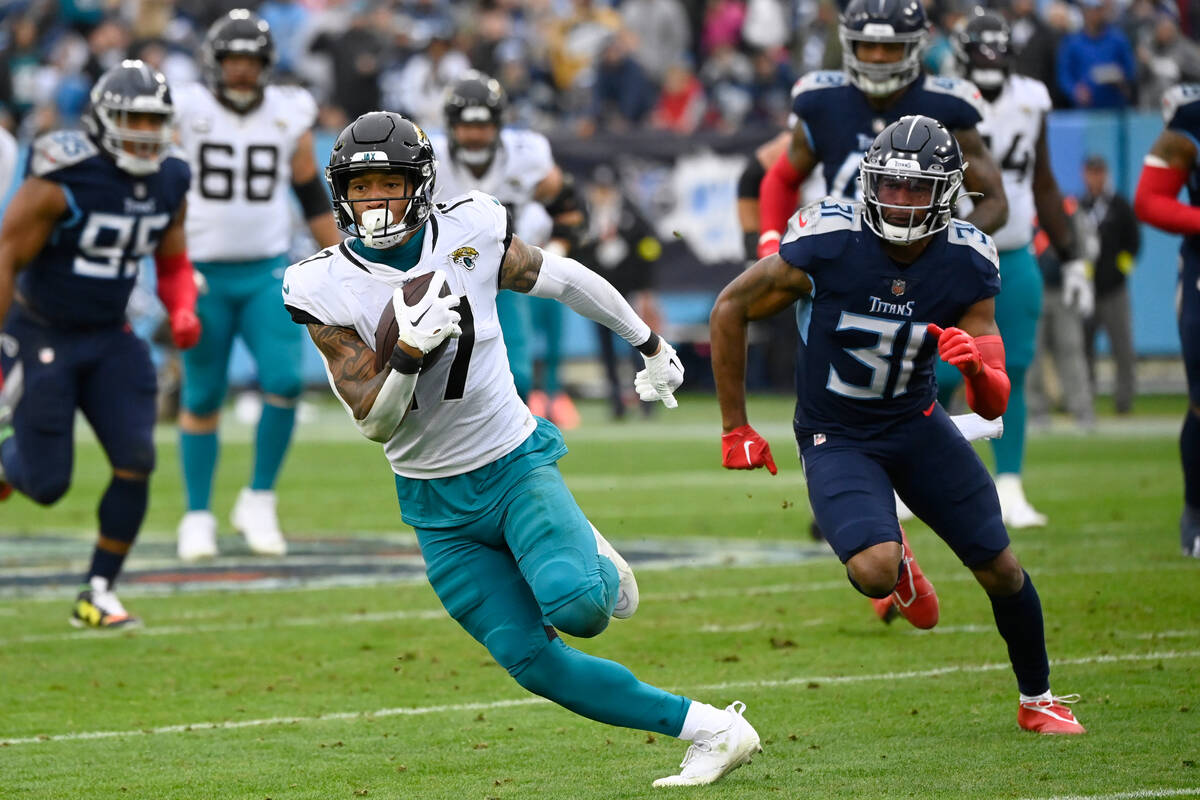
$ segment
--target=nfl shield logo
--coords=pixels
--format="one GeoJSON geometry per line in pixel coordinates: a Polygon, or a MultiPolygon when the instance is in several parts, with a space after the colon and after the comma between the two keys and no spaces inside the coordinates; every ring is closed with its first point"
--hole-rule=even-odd
{"type": "Polygon", "coordinates": [[[895,296],[899,296],[904,294],[906,290],[906,280],[897,278],[892,281],[891,286],[891,293],[895,296]]]}
{"type": "Polygon", "coordinates": [[[823,444],[826,440],[826,435],[822,433],[818,433],[813,435],[813,442],[814,446],[823,444]]]}

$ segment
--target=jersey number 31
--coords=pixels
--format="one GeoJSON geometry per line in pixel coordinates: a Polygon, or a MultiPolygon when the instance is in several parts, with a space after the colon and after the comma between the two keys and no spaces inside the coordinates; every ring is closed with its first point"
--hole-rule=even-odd
{"type": "Polygon", "coordinates": [[[909,322],[846,312],[842,312],[837,327],[837,331],[862,331],[877,334],[875,346],[844,348],[844,352],[871,370],[867,385],[852,384],[842,379],[834,365],[830,366],[826,388],[838,395],[858,399],[879,399],[899,397],[907,392],[915,361],[927,337],[927,322],[909,322]],[[896,345],[906,327],[907,339],[898,367],[898,372],[889,394],[887,390],[893,368],[892,360],[896,345]]]}

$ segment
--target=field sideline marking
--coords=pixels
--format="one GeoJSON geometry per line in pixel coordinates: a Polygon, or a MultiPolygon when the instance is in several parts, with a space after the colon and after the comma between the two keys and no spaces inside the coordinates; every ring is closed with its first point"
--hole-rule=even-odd
{"type": "MultiPolygon", "coordinates": [[[[0,747],[53,742],[64,742],[135,736],[144,736],[205,730],[223,730],[272,725],[330,721],[340,721],[378,717],[427,715],[439,713],[483,710],[551,703],[542,697],[525,698],[419,707],[389,708],[372,711],[337,712],[308,717],[280,717],[240,721],[206,722],[122,731],[95,731],[6,739],[0,738],[0,747]]],[[[711,691],[739,688],[752,689],[797,686],[806,687],[815,683],[840,684],[936,677],[956,673],[977,673],[1010,669],[1010,663],[951,666],[932,669],[864,675],[801,677],[778,680],[729,682],[691,686],[688,691],[711,691]]],[[[1080,665],[1200,657],[1200,650],[1114,655],[1052,660],[1051,666],[1080,665]]],[[[1161,796],[1129,794],[1106,796],[1116,798],[1161,796]]],[[[1053,798],[1047,800],[1066,800],[1066,798],[1053,798]]]]}
{"type": "Polygon", "coordinates": [[[1138,790],[1113,794],[1095,795],[1064,795],[1040,798],[1026,798],[1022,800],[1132,800],[1138,798],[1157,798],[1200,795],[1200,787],[1179,789],[1154,789],[1138,790]]]}

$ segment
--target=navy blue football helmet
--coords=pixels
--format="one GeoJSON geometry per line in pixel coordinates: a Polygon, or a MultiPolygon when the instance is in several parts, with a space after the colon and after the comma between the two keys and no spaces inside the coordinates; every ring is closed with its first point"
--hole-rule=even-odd
{"type": "Polygon", "coordinates": [[[864,219],[871,230],[890,243],[907,244],[932,235],[947,228],[962,186],[965,164],[958,141],[941,123],[930,117],[913,115],[903,117],[885,128],[876,138],[861,162],[859,175],[864,203],[864,219]]]}
{"type": "Polygon", "coordinates": [[[246,9],[234,9],[212,24],[202,45],[202,65],[206,83],[217,98],[238,113],[245,113],[255,108],[261,101],[277,58],[276,48],[267,22],[256,14],[246,9]],[[251,89],[237,89],[226,86],[220,62],[229,55],[246,55],[261,59],[262,67],[256,86],[251,89]]]}
{"type": "Polygon", "coordinates": [[[1010,52],[1011,30],[1005,18],[996,12],[976,7],[966,24],[952,38],[954,51],[962,74],[974,83],[989,102],[998,96],[1011,69],[1010,52]]]}
{"type": "Polygon", "coordinates": [[[916,79],[920,72],[920,52],[928,36],[929,24],[921,0],[851,0],[840,16],[839,36],[843,52],[843,67],[854,85],[870,96],[886,96],[903,88],[916,79]],[[860,60],[855,45],[865,42],[899,43],[903,45],[903,55],[900,60],[886,63],[872,63],[860,60]]]}
{"type": "MultiPolygon", "coordinates": [[[[425,224],[433,210],[432,194],[436,177],[436,159],[432,145],[423,130],[410,120],[397,113],[378,111],[361,115],[340,133],[333,147],[325,175],[332,195],[334,217],[338,228],[350,236],[363,239],[368,246],[384,249],[394,246],[408,233],[425,224]],[[353,176],[366,172],[394,172],[404,174],[408,188],[404,196],[391,198],[383,210],[374,214],[374,224],[359,225],[347,191],[353,176]],[[391,209],[391,202],[407,201],[404,213],[397,218],[391,209]]],[[[373,198],[355,197],[354,202],[368,202],[373,198]]]]}
{"type": "Polygon", "coordinates": [[[167,155],[173,140],[174,109],[169,88],[163,74],[139,60],[125,60],[107,70],[97,81],[89,94],[89,105],[83,117],[85,127],[91,137],[122,170],[133,175],[147,175],[156,172],[167,155]],[[157,126],[150,128],[131,124],[132,115],[148,115],[162,118],[157,126]]]}

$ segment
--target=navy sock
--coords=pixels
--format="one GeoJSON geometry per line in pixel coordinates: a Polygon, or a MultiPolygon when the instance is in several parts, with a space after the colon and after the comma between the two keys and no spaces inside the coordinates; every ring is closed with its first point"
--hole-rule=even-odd
{"type": "Polygon", "coordinates": [[[146,512],[148,497],[148,481],[114,477],[102,498],[99,507],[100,537],[95,547],[88,577],[99,576],[108,579],[109,585],[113,584],[138,533],[146,512]]]}
{"type": "Polygon", "coordinates": [[[1015,594],[1007,597],[995,597],[989,595],[997,628],[1007,645],[1009,656],[1021,693],[1028,696],[1037,696],[1049,690],[1049,666],[1044,637],[1044,625],[1040,599],[1029,575],[1023,571],[1024,581],[1022,588],[1015,594]]]}
{"type": "Polygon", "coordinates": [[[1185,503],[1193,509],[1200,509],[1200,417],[1195,413],[1189,410],[1185,418],[1180,437],[1180,449],[1184,478],[1185,503]]]}

